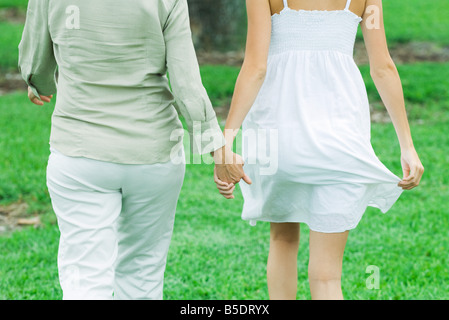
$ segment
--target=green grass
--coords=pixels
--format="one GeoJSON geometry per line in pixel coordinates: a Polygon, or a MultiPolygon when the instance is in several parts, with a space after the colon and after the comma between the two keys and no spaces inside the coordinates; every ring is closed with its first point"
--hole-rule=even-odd
{"type": "Polygon", "coordinates": [[[0,97],[0,128],[0,150],[2,150],[2,156],[0,162],[0,203],[4,203],[18,200],[22,197],[29,195],[30,199],[39,202],[46,200],[48,194],[45,185],[41,184],[45,176],[45,171],[41,170],[46,166],[45,158],[49,153],[49,147],[48,140],[50,132],[49,123],[52,111],[52,107],[40,108],[29,103],[25,93],[19,93],[0,97]]]}
{"type": "Polygon", "coordinates": [[[49,225],[39,229],[30,228],[24,231],[14,233],[8,237],[0,238],[1,247],[0,262],[0,299],[5,300],[48,300],[61,299],[59,284],[57,273],[57,251],[59,232],[54,225],[49,225]]]}
{"type": "Polygon", "coordinates": [[[207,85],[207,89],[210,96],[212,102],[214,106],[220,106],[228,104],[229,105],[234,89],[235,83],[240,70],[241,69],[236,67],[230,66],[220,66],[206,65],[201,67],[201,74],[203,82],[207,85]]]}
{"type": "Polygon", "coordinates": [[[390,43],[395,42],[422,41],[430,41],[445,45],[449,45],[448,33],[449,29],[449,6],[447,0],[434,0],[430,1],[410,0],[405,2],[401,0],[382,1],[384,14],[385,25],[388,38],[390,43]]]}
{"type": "Polygon", "coordinates": [[[18,47],[22,34],[23,26],[19,24],[15,24],[0,22],[0,71],[17,70],[18,60],[18,47]]]}
{"type": "Polygon", "coordinates": [[[28,0],[0,0],[0,8],[9,8],[13,7],[18,8],[26,8],[28,3],[28,0]]]}
{"type": "MultiPolygon", "coordinates": [[[[445,173],[449,164],[448,145],[449,105],[446,92],[437,88],[449,85],[447,74],[448,64],[420,64],[399,67],[405,87],[414,142],[426,170],[420,187],[405,193],[385,216],[372,207],[368,209],[358,228],[351,232],[344,259],[343,288],[346,299],[449,299],[449,275],[447,250],[449,242],[446,232],[449,221],[447,202],[449,195],[449,176],[445,173]],[[366,269],[371,264],[380,269],[380,289],[368,290],[365,283],[368,276],[366,269]]],[[[212,179],[212,165],[188,165],[185,179],[178,206],[174,233],[169,255],[165,284],[165,299],[268,299],[265,277],[270,225],[264,222],[253,228],[239,218],[243,202],[239,189],[233,201],[222,198],[218,193],[212,179]]],[[[2,153],[0,160],[0,203],[7,204],[23,199],[30,205],[30,213],[39,212],[44,222],[43,227],[37,229],[29,228],[0,237],[0,299],[61,299],[57,275],[56,258],[59,234],[45,184],[45,169],[49,152],[48,142],[52,105],[41,108],[28,103],[25,93],[19,92],[0,97],[0,149],[2,153]]],[[[373,123],[372,128],[372,141],[374,149],[382,162],[400,177],[399,148],[392,124],[373,123]]],[[[213,101],[223,101],[232,91],[239,68],[203,66],[202,73],[205,85],[213,101]]],[[[308,246],[308,228],[302,225],[300,251],[298,258],[298,299],[310,299],[307,276],[308,246]]],[[[374,88],[367,80],[369,94],[375,99],[374,88]]],[[[362,71],[365,79],[369,80],[368,69],[363,66],[362,71]]]]}

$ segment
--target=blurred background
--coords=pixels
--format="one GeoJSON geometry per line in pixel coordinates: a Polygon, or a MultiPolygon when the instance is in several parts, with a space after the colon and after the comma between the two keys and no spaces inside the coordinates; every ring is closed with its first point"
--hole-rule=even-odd
{"type": "MultiPolygon", "coordinates": [[[[346,299],[449,299],[449,239],[447,232],[449,225],[449,173],[449,19],[449,0],[383,0],[386,31],[390,50],[401,76],[414,143],[426,171],[419,187],[403,194],[386,216],[369,207],[358,228],[350,234],[345,257],[343,276],[343,289],[346,299]],[[380,269],[380,289],[369,289],[366,284],[367,267],[373,265],[380,269]]],[[[0,0],[0,299],[60,299],[61,294],[57,277],[56,258],[59,233],[45,183],[45,170],[49,152],[48,143],[53,104],[40,108],[30,104],[27,99],[25,85],[17,71],[17,49],[25,20],[27,0],[0,0]]],[[[267,299],[265,271],[270,226],[262,223],[253,228],[239,218],[243,201],[237,189],[236,200],[227,201],[216,192],[210,165],[188,165],[185,180],[178,207],[175,229],[166,274],[165,299],[267,299]]],[[[189,0],[191,25],[204,84],[215,107],[221,123],[225,121],[237,76],[243,59],[246,30],[245,0],[189,0]]],[[[366,83],[372,118],[372,144],[380,160],[397,175],[402,176],[399,147],[394,129],[369,74],[369,67],[362,36],[359,31],[354,56],[366,83]]],[[[298,299],[310,299],[307,280],[308,228],[302,225],[300,252],[298,259],[298,299]]]]}

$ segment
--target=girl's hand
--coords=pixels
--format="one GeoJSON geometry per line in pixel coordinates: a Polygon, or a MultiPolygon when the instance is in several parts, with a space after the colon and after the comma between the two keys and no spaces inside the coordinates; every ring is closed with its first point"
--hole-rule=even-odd
{"type": "Polygon", "coordinates": [[[34,95],[30,87],[28,87],[28,97],[32,103],[36,104],[37,105],[42,106],[45,104],[43,103],[47,103],[51,102],[53,95],[49,96],[44,96],[40,95],[40,99],[34,95]]]}
{"type": "Polygon", "coordinates": [[[410,190],[418,186],[424,171],[424,168],[414,148],[409,148],[401,151],[401,163],[403,171],[403,180],[398,183],[398,186],[403,188],[405,190],[410,190]]]}

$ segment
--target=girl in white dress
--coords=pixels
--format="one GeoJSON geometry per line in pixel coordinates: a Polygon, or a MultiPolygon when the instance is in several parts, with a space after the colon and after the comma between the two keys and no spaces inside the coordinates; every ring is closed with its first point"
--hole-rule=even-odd
{"type": "MultiPolygon", "coordinates": [[[[258,221],[271,221],[270,249],[267,270],[269,295],[271,299],[295,299],[297,287],[297,258],[299,242],[299,223],[306,223],[310,229],[309,279],[312,299],[342,299],[341,283],[342,259],[349,230],[356,228],[368,205],[379,209],[385,213],[390,209],[404,189],[408,190],[417,186],[424,170],[414,147],[407,118],[400,79],[387,47],[384,31],[381,0],[247,0],[248,22],[248,34],[246,55],[237,83],[225,129],[226,149],[231,150],[236,134],[241,126],[244,167],[247,175],[240,185],[244,199],[242,218],[254,225],[258,221]],[[377,157],[370,142],[370,111],[365,85],[353,58],[354,44],[359,23],[362,29],[370,63],[371,75],[393,122],[400,143],[403,178],[399,178],[383,165],[377,157]]],[[[237,179],[230,181],[223,178],[223,164],[216,169],[215,180],[220,191],[226,198],[232,198],[237,179]]]]}

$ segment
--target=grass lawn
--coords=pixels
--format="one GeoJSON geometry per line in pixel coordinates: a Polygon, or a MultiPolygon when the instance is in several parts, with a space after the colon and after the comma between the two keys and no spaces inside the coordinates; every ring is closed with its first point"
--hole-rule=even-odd
{"type": "MultiPolygon", "coordinates": [[[[447,199],[449,195],[449,176],[444,173],[449,164],[447,127],[449,123],[449,105],[446,92],[435,88],[447,86],[449,64],[421,64],[398,67],[405,86],[414,141],[426,171],[419,188],[406,192],[385,216],[372,207],[368,209],[359,227],[351,232],[346,250],[343,275],[344,295],[348,299],[449,299],[449,278],[447,249],[449,242],[446,232],[449,221],[447,199]],[[380,271],[380,288],[370,290],[366,288],[367,266],[375,265],[380,271]],[[434,75],[434,81],[429,81],[430,75],[434,75]]],[[[212,177],[212,165],[192,165],[187,166],[186,177],[178,206],[174,235],[169,255],[165,285],[165,299],[267,299],[265,273],[269,234],[269,225],[263,222],[252,228],[239,218],[243,202],[239,190],[235,200],[226,200],[217,193],[212,177]]],[[[29,214],[40,212],[44,226],[37,229],[29,228],[0,237],[0,299],[61,299],[57,276],[56,257],[59,234],[45,184],[45,170],[48,154],[48,139],[52,106],[36,107],[28,103],[25,94],[20,92],[0,97],[0,149],[4,155],[0,161],[0,203],[7,204],[23,199],[30,205],[29,214]]],[[[398,176],[402,175],[399,160],[399,146],[391,123],[374,123],[372,127],[372,143],[380,159],[398,176]]],[[[202,71],[205,85],[214,101],[222,101],[232,90],[239,68],[203,66],[202,71]]],[[[310,299],[307,277],[308,245],[308,228],[302,225],[300,252],[298,257],[299,273],[298,299],[310,299]]],[[[374,86],[369,82],[368,69],[362,66],[362,72],[367,81],[369,95],[375,99],[374,86]]]]}
{"type": "MultiPolygon", "coordinates": [[[[437,43],[441,45],[449,45],[448,30],[448,26],[449,6],[447,0],[435,0],[429,1],[411,0],[407,1],[397,0],[390,0],[386,1],[382,1],[384,16],[384,21],[389,43],[399,42],[420,41],[428,41],[437,43]]],[[[359,38],[362,32],[359,32],[359,38]]]]}
{"type": "MultiPolygon", "coordinates": [[[[410,65],[399,65],[415,145],[426,170],[420,186],[416,189],[404,192],[400,199],[385,216],[373,207],[368,209],[358,228],[350,233],[344,261],[343,290],[346,299],[449,299],[449,270],[447,229],[449,225],[449,176],[446,172],[449,165],[449,90],[449,63],[421,63],[410,65]],[[368,266],[374,266],[379,270],[380,289],[367,289],[368,266]]],[[[268,251],[269,223],[260,223],[255,227],[251,227],[239,218],[243,202],[239,189],[234,200],[226,200],[218,194],[212,178],[212,165],[188,165],[176,217],[175,229],[168,259],[165,284],[165,299],[267,299],[266,280],[266,262],[268,251]]],[[[22,201],[28,203],[28,215],[40,214],[42,225],[38,228],[31,227],[0,235],[0,299],[61,299],[56,262],[59,233],[45,183],[45,170],[49,153],[50,120],[54,105],[39,107],[30,104],[24,91],[0,96],[0,206],[22,201]]],[[[420,1],[383,0],[387,34],[390,45],[414,41],[432,42],[440,46],[449,47],[449,8],[447,0],[420,1]]],[[[239,68],[227,66],[201,66],[203,81],[215,106],[222,106],[230,101],[239,68]]],[[[399,147],[392,123],[372,123],[372,144],[380,160],[398,176],[402,176],[399,147]]],[[[0,73],[17,70],[17,49],[23,27],[23,23],[0,21],[0,73]]],[[[302,225],[300,251],[298,257],[299,273],[298,299],[310,299],[307,275],[308,249],[308,228],[302,225]]],[[[366,83],[369,97],[377,111],[383,108],[370,76],[368,66],[359,66],[366,83]]],[[[28,0],[0,0],[0,8],[26,8],[28,0]]]]}
{"type": "Polygon", "coordinates": [[[19,24],[15,24],[0,22],[0,43],[3,45],[0,45],[0,72],[4,70],[17,70],[18,58],[17,60],[18,52],[18,45],[20,41],[23,29],[23,26],[19,24]]]}
{"type": "Polygon", "coordinates": [[[9,8],[11,7],[24,9],[27,7],[28,1],[29,0],[0,0],[0,8],[9,8]]]}

